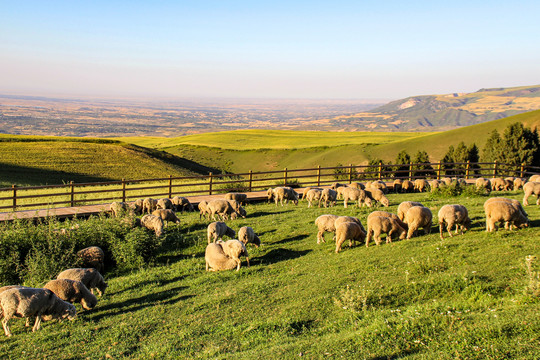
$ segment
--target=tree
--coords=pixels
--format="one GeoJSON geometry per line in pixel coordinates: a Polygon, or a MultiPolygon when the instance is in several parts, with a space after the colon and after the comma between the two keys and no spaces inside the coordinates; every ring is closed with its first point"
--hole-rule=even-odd
{"type": "Polygon", "coordinates": [[[499,157],[499,152],[500,148],[501,138],[497,130],[493,130],[484,147],[483,150],[482,160],[485,162],[490,162],[499,161],[500,155],[499,157]]]}
{"type": "Polygon", "coordinates": [[[430,164],[429,156],[426,151],[419,151],[415,155],[413,162],[416,165],[413,165],[414,175],[416,177],[427,177],[435,174],[433,168],[430,164]]]}
{"type": "Polygon", "coordinates": [[[395,173],[394,176],[397,177],[401,177],[408,176],[409,169],[409,165],[411,161],[411,158],[409,154],[404,150],[402,150],[397,156],[395,162],[396,166],[394,168],[395,173]]]}
{"type": "Polygon", "coordinates": [[[500,144],[501,146],[501,161],[508,164],[518,165],[522,163],[526,163],[532,165],[538,163],[539,143],[538,134],[536,129],[532,131],[528,128],[524,127],[522,123],[518,122],[511,124],[505,129],[503,137],[500,144]]]}

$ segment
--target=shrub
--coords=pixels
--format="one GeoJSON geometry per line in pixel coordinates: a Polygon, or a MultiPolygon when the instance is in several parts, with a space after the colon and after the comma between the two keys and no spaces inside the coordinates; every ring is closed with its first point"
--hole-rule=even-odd
{"type": "Polygon", "coordinates": [[[110,250],[113,257],[119,270],[131,270],[140,268],[147,263],[153,261],[162,243],[162,238],[156,238],[153,232],[148,231],[143,228],[135,228],[126,234],[125,238],[114,238],[111,243],[110,250]]]}

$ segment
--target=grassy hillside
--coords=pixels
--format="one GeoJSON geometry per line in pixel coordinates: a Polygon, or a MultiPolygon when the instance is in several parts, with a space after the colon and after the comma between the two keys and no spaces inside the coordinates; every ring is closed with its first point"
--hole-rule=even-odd
{"type": "Polygon", "coordinates": [[[136,179],[165,177],[169,175],[178,176],[189,176],[196,172],[207,173],[211,169],[167,153],[148,149],[133,145],[110,140],[55,137],[37,137],[2,135],[0,139],[0,186],[8,186],[12,184],[24,185],[55,184],[72,181],[79,182],[104,181],[125,179],[136,179]]]}
{"type": "MultiPolygon", "coordinates": [[[[283,207],[272,204],[247,205],[248,218],[227,222],[236,231],[242,226],[253,226],[264,244],[258,248],[248,246],[251,266],[247,268],[245,258],[240,271],[205,272],[206,222],[196,213],[181,213],[181,224],[169,224],[164,247],[155,265],[124,272],[109,267],[106,276],[109,286],[94,311],[80,311],[76,321],[44,322],[40,331],[33,334],[20,318],[10,322],[14,337],[0,336],[0,357],[74,359],[88,358],[165,359],[399,359],[538,359],[540,355],[538,344],[540,302],[533,289],[538,285],[538,262],[533,263],[529,274],[525,259],[530,255],[540,256],[540,207],[530,206],[526,209],[532,220],[532,227],[516,231],[501,230],[496,233],[485,233],[483,225],[483,197],[436,198],[428,194],[389,195],[392,207],[384,210],[395,211],[398,203],[405,200],[421,201],[435,213],[445,203],[461,203],[468,207],[474,227],[464,235],[440,240],[436,227],[427,235],[367,248],[361,244],[335,254],[331,234],[326,234],[327,243],[317,244],[314,218],[325,213],[358,216],[364,224],[371,209],[339,206],[334,208],[306,208],[306,202],[283,207]]],[[[87,222],[79,221],[79,232],[87,239],[113,239],[122,222],[113,218],[87,222]]],[[[0,235],[6,241],[23,230],[24,225],[0,226],[0,235]]],[[[518,199],[522,195],[512,192],[496,194],[518,199]]],[[[141,236],[140,229],[133,229],[130,237],[141,236]]],[[[77,231],[69,239],[78,239],[77,231]]],[[[44,223],[43,232],[51,231],[44,223]]]]}

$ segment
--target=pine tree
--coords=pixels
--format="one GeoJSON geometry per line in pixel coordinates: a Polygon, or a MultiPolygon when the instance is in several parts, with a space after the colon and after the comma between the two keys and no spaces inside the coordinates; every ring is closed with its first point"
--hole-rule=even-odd
{"type": "Polygon", "coordinates": [[[427,177],[434,174],[433,168],[430,164],[429,156],[426,151],[419,151],[415,155],[413,161],[416,165],[413,166],[413,169],[416,170],[414,174],[417,177],[427,177]]]}
{"type": "Polygon", "coordinates": [[[485,162],[489,162],[500,161],[499,157],[500,149],[501,138],[497,130],[495,129],[487,140],[482,153],[482,160],[485,162]]]}
{"type": "Polygon", "coordinates": [[[394,176],[397,177],[403,177],[408,175],[409,167],[410,161],[411,163],[411,158],[409,154],[404,150],[402,150],[397,156],[395,162],[396,166],[394,168],[395,173],[394,176]]]}

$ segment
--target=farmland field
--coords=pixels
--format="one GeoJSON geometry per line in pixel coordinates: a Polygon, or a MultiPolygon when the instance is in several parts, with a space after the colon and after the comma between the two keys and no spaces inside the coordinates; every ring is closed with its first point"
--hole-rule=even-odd
{"type": "MultiPolygon", "coordinates": [[[[538,287],[540,282],[538,261],[527,256],[540,256],[540,208],[534,205],[526,207],[531,223],[530,229],[485,233],[483,204],[487,197],[471,194],[454,197],[426,194],[389,194],[390,208],[379,209],[395,212],[398,204],[406,200],[419,201],[430,208],[435,216],[442,204],[459,203],[467,206],[474,227],[464,235],[441,240],[435,225],[430,234],[367,248],[361,244],[335,254],[330,234],[326,234],[327,243],[316,244],[315,217],[326,213],[357,216],[366,224],[366,217],[373,209],[352,207],[308,208],[304,200],[297,205],[252,204],[245,206],[249,217],[226,223],[237,231],[241,226],[253,226],[264,244],[258,249],[248,245],[251,267],[244,260],[240,271],[205,272],[206,220],[199,220],[198,213],[180,213],[181,224],[169,225],[164,246],[155,263],[126,272],[110,266],[106,276],[109,288],[94,310],[81,312],[74,322],[44,322],[40,331],[32,333],[22,320],[11,320],[12,338],[0,337],[0,356],[7,358],[152,358],[251,359],[255,358],[364,359],[408,358],[413,359],[537,359],[540,355],[539,338],[540,328],[538,287]]],[[[82,233],[94,232],[95,240],[107,236],[107,228],[119,220],[104,218],[87,226],[78,219],[82,233]]],[[[20,224],[0,226],[0,234],[6,234],[28,225],[20,224]]],[[[521,192],[498,192],[491,195],[521,199],[521,192]]]]}

